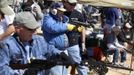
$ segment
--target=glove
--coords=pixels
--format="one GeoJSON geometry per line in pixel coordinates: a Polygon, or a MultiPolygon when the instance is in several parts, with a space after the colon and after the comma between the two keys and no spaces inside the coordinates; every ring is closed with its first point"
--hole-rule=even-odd
{"type": "Polygon", "coordinates": [[[67,66],[68,65],[72,64],[72,62],[69,57],[70,56],[67,56],[63,51],[62,53],[61,51],[60,56],[62,60],[62,63],[67,66]]]}
{"type": "Polygon", "coordinates": [[[83,28],[82,26],[76,26],[72,24],[68,24],[67,27],[68,30],[71,31],[82,32],[83,28]]]}
{"type": "Polygon", "coordinates": [[[61,52],[60,55],[61,59],[66,61],[70,60],[69,56],[66,56],[68,55],[63,52],[61,52]]]}
{"type": "Polygon", "coordinates": [[[72,24],[68,24],[67,26],[67,30],[72,31],[76,26],[72,24]]]}
{"type": "Polygon", "coordinates": [[[75,28],[71,31],[82,32],[83,28],[82,26],[78,26],[74,27],[75,28]]]}
{"type": "Polygon", "coordinates": [[[82,26],[79,26],[77,29],[78,32],[82,32],[83,28],[82,26]]]}

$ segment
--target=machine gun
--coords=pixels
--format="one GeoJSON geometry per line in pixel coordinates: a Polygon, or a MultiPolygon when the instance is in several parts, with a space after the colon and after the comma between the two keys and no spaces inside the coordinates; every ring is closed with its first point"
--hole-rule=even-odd
{"type": "Polygon", "coordinates": [[[134,70],[129,68],[118,66],[114,66],[114,65],[99,61],[96,61],[96,60],[92,58],[89,58],[84,60],[79,64],[74,63],[58,60],[49,60],[35,59],[30,62],[32,63],[24,64],[10,64],[10,67],[13,69],[20,69],[33,68],[37,68],[41,70],[45,70],[49,69],[54,66],[57,65],[63,65],[68,66],[73,65],[77,66],[78,65],[82,65],[87,66],[89,70],[93,70],[95,72],[100,75],[105,75],[108,71],[108,67],[110,67],[122,69],[129,70],[133,71],[134,70]]]}
{"type": "Polygon", "coordinates": [[[89,69],[89,70],[93,70],[95,74],[96,72],[97,74],[98,75],[104,75],[108,72],[108,68],[107,65],[100,61],[96,61],[96,60],[92,58],[88,58],[88,60],[86,59],[87,60],[83,60],[83,65],[87,66],[89,69]]]}
{"type": "Polygon", "coordinates": [[[24,64],[14,63],[10,63],[10,67],[13,69],[21,69],[32,68],[45,69],[49,69],[54,66],[57,65],[70,65],[71,63],[72,62],[63,61],[55,59],[57,60],[47,60],[37,59],[33,59],[32,58],[31,63],[24,64]]]}
{"type": "Polygon", "coordinates": [[[107,63],[103,61],[98,61],[91,57],[92,58],[90,58],[83,60],[83,65],[87,66],[89,69],[89,70],[93,70],[95,74],[96,72],[97,74],[98,75],[105,75],[108,71],[108,67],[119,69],[127,70],[130,71],[134,71],[130,66],[130,68],[128,67],[119,66],[111,64],[112,63],[107,63]]]}
{"type": "Polygon", "coordinates": [[[79,26],[88,27],[88,28],[93,27],[94,27],[92,23],[94,23],[94,21],[92,21],[89,23],[81,22],[74,18],[71,18],[71,23],[75,24],[79,26]]]}
{"type": "Polygon", "coordinates": [[[25,64],[10,64],[10,67],[13,69],[20,69],[33,68],[37,68],[41,70],[44,70],[49,69],[54,66],[57,65],[63,65],[68,66],[73,65],[77,66],[78,65],[83,65],[87,66],[90,70],[93,69],[98,73],[101,75],[104,75],[106,72],[107,74],[108,68],[100,62],[96,63],[94,61],[90,60],[83,61],[79,64],[69,62],[58,60],[47,60],[37,59],[33,59],[35,60],[31,60],[31,63],[25,64]]]}

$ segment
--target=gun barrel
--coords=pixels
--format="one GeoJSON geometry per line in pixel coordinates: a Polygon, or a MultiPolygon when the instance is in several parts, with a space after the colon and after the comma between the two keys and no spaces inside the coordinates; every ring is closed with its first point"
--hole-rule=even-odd
{"type": "Polygon", "coordinates": [[[109,64],[106,64],[106,66],[114,68],[122,69],[132,71],[134,71],[133,69],[127,67],[117,66],[109,64]]]}
{"type": "Polygon", "coordinates": [[[82,22],[75,20],[73,20],[72,22],[85,27],[90,27],[90,25],[91,24],[82,22]]]}

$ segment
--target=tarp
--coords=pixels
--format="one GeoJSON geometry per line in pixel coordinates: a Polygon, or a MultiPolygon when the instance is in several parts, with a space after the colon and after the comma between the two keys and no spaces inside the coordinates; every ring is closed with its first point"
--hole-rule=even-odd
{"type": "MultiPolygon", "coordinates": [[[[114,7],[128,9],[133,9],[134,11],[134,0],[77,0],[81,3],[88,3],[89,5],[96,6],[109,7],[114,7]]],[[[53,1],[62,1],[60,0],[50,0],[53,1]]]]}
{"type": "Polygon", "coordinates": [[[134,0],[78,0],[83,3],[88,3],[89,5],[96,6],[109,7],[114,7],[128,9],[134,9],[134,0]]]}

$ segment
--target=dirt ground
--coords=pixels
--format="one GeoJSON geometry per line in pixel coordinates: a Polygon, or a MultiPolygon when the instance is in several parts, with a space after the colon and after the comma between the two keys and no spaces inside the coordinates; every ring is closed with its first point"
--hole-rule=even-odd
{"type": "MultiPolygon", "coordinates": [[[[105,75],[134,75],[134,71],[122,70],[124,69],[111,68],[109,66],[109,70],[107,74],[105,75]]],[[[129,67],[130,67],[131,59],[131,57],[132,55],[128,53],[127,56],[127,62],[126,62],[129,67]]],[[[92,72],[89,72],[89,75],[97,75],[92,72]]],[[[132,67],[134,70],[134,63],[133,61],[132,67]]],[[[69,67],[68,71],[68,75],[71,75],[69,73],[70,69],[69,67]]],[[[134,59],[133,58],[133,60],[134,60],[134,59]]],[[[76,71],[76,73],[77,73],[77,72],[76,71]]]]}
{"type": "MultiPolygon", "coordinates": [[[[109,68],[109,70],[107,74],[105,75],[134,75],[134,71],[129,72],[131,71],[121,69],[109,68]]],[[[131,57],[132,55],[128,53],[127,56],[127,62],[126,62],[129,67],[130,67],[131,59],[131,57]]],[[[132,67],[134,70],[134,63],[133,61],[132,67]]],[[[133,60],[134,60],[134,59],[133,58],[133,60]]]]}

